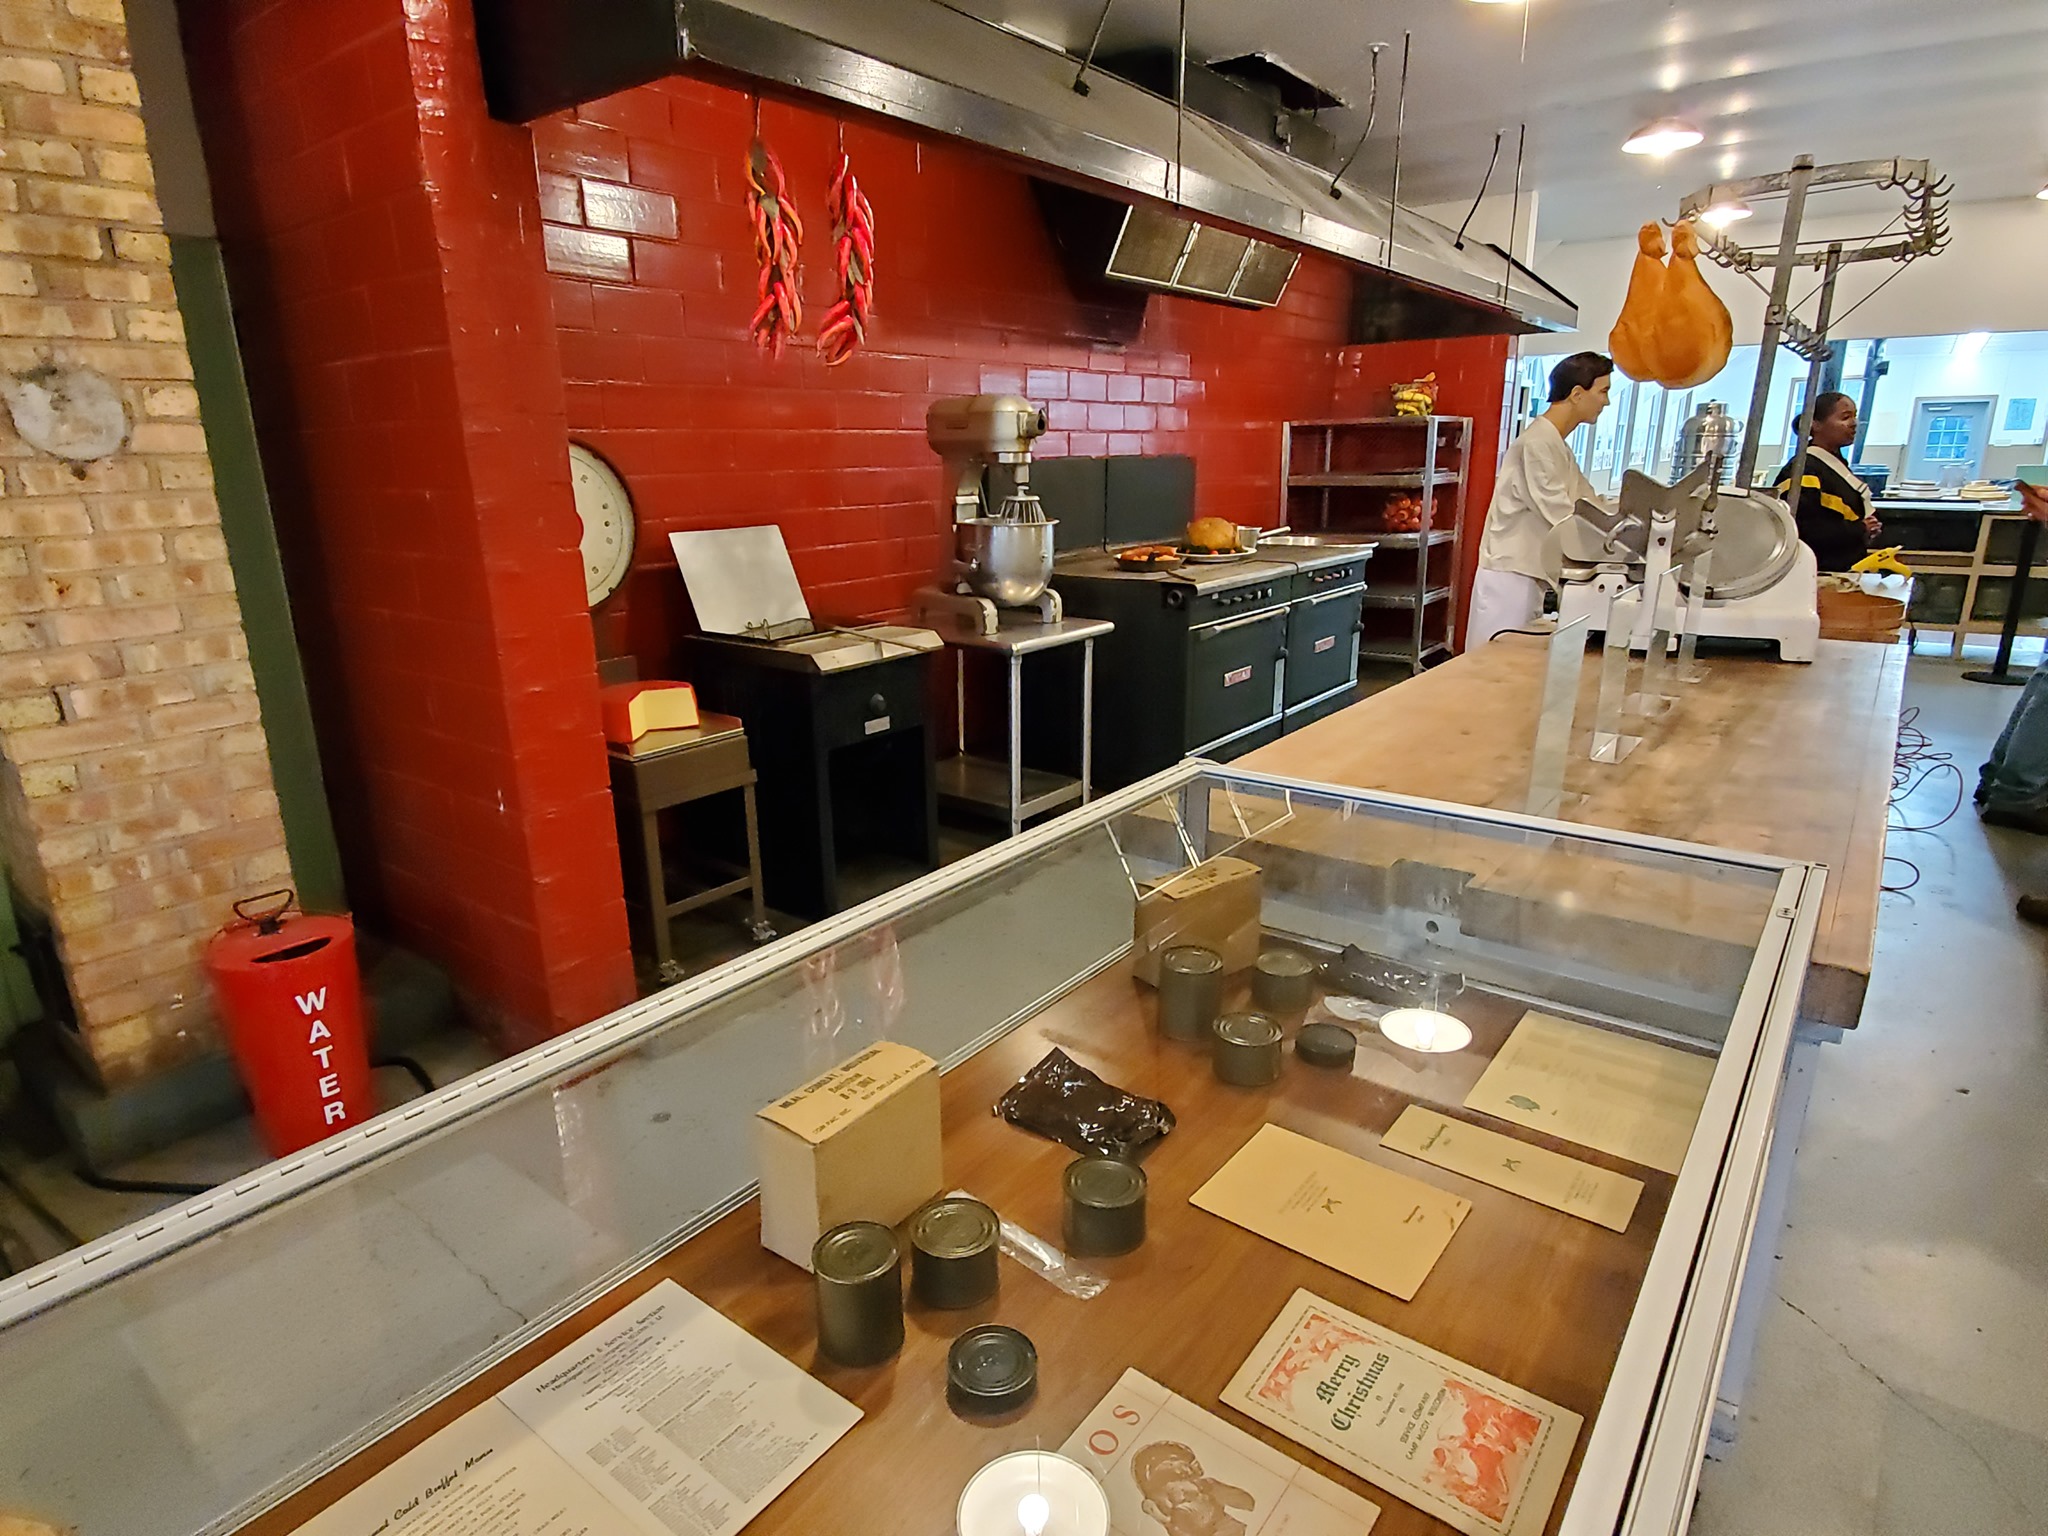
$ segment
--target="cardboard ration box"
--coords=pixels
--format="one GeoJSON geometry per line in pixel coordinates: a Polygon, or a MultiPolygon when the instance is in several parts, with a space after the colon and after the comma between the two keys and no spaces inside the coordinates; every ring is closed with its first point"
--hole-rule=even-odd
{"type": "Polygon", "coordinates": [[[919,1051],[893,1042],[880,1042],[757,1112],[755,1131],[763,1246],[809,1271],[815,1239],[834,1226],[857,1219],[895,1225],[943,1190],[939,1074],[936,1062],[919,1051]]]}
{"type": "Polygon", "coordinates": [[[1135,913],[1133,974],[1149,985],[1157,986],[1160,953],[1175,945],[1198,944],[1221,954],[1227,974],[1251,967],[1258,958],[1261,934],[1261,871],[1257,865],[1231,856],[1217,856],[1159,882],[1141,895],[1135,913]]]}

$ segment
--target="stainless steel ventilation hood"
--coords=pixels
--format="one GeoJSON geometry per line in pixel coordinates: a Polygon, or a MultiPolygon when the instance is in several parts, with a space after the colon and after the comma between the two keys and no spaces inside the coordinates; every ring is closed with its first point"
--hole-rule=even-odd
{"type": "Polygon", "coordinates": [[[1361,284],[1357,340],[1574,328],[1576,305],[1495,248],[1473,240],[1459,251],[1450,230],[1404,209],[1392,222],[1387,197],[1348,180],[1333,197],[1329,172],[1192,112],[1179,115],[1171,101],[1113,76],[1092,72],[1086,96],[1072,90],[1076,61],[1060,50],[927,0],[475,0],[491,110],[504,119],[525,121],[684,69],[723,70],[870,110],[1025,159],[1038,171],[1078,185],[1177,204],[1195,216],[1341,257],[1382,276],[1361,284]]]}

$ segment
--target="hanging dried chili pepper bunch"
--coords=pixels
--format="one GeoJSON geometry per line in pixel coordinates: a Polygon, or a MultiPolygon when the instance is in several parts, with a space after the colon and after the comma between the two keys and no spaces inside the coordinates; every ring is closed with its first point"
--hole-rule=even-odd
{"type": "Polygon", "coordinates": [[[760,265],[757,309],[749,326],[754,345],[778,359],[788,341],[797,334],[803,321],[797,271],[804,227],[787,194],[785,178],[777,157],[757,137],[750,145],[747,158],[748,208],[754,235],[755,252],[760,265]]]}
{"type": "Polygon", "coordinates": [[[828,366],[839,366],[863,345],[872,305],[874,261],[873,256],[874,223],[872,209],[851,171],[849,158],[842,152],[838,169],[828,190],[828,207],[834,222],[835,255],[839,297],[827,314],[816,343],[828,366]]]}

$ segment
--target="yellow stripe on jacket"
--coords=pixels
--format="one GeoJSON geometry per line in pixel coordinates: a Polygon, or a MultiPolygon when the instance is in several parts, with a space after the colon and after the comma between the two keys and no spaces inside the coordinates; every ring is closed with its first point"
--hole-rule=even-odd
{"type": "MultiPolygon", "coordinates": [[[[1802,477],[1801,484],[1803,489],[1813,489],[1820,493],[1819,502],[1824,509],[1835,511],[1848,521],[1862,521],[1862,513],[1850,505],[1844,498],[1822,490],[1821,482],[1817,475],[1807,474],[1802,477]]],[[[1790,477],[1786,476],[1773,489],[1781,494],[1788,489],[1790,477]]]]}

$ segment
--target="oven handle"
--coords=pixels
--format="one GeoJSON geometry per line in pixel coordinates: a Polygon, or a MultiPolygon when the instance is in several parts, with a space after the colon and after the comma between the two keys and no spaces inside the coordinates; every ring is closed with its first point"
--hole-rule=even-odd
{"type": "Polygon", "coordinates": [[[1263,610],[1237,618],[1219,623],[1192,626],[1189,634],[1205,636],[1219,634],[1260,622],[1286,613],[1283,606],[1263,610]]]}
{"type": "Polygon", "coordinates": [[[1359,584],[1336,591],[1311,597],[1305,600],[1305,606],[1314,606],[1329,602],[1356,596],[1364,592],[1366,588],[1364,584],[1359,584]]]}

